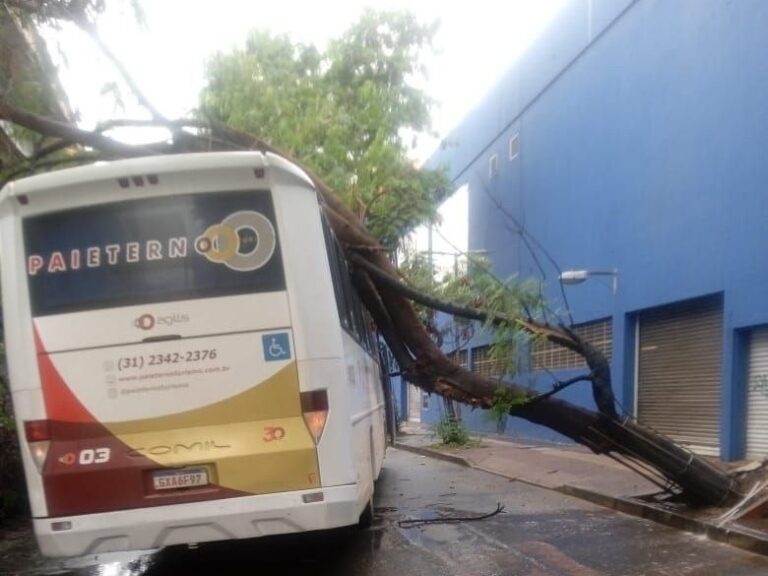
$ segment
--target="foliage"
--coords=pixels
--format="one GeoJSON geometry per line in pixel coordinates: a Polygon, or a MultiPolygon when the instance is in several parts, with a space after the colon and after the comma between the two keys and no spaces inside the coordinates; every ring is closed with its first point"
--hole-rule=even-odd
{"type": "Polygon", "coordinates": [[[465,446],[471,442],[469,433],[464,424],[459,420],[445,415],[438,423],[433,426],[433,435],[437,436],[440,440],[441,444],[449,446],[465,446]]]}
{"type": "MultiPolygon", "coordinates": [[[[46,66],[35,55],[30,46],[28,37],[24,34],[10,13],[0,6],[0,94],[6,102],[36,114],[50,114],[50,78],[46,66]]],[[[7,125],[0,128],[8,133],[17,141],[28,142],[40,138],[30,131],[15,125],[7,125]]],[[[31,32],[30,37],[37,37],[31,32]]]]}
{"type": "MultiPolygon", "coordinates": [[[[473,255],[465,256],[454,269],[439,276],[427,257],[422,254],[409,254],[399,268],[411,287],[436,298],[462,306],[479,309],[489,312],[489,316],[500,316],[511,319],[509,323],[489,323],[484,326],[493,337],[489,355],[504,374],[515,373],[517,353],[521,345],[527,345],[532,337],[528,332],[520,329],[513,321],[519,318],[535,318],[541,314],[544,304],[540,283],[534,279],[520,280],[516,276],[503,280],[494,275],[489,261],[484,257],[473,255]]],[[[450,332],[454,332],[454,340],[460,347],[474,332],[461,324],[442,322],[432,331],[439,331],[442,339],[450,332]],[[461,338],[461,334],[465,334],[467,338],[461,338]]],[[[423,322],[428,325],[435,324],[435,313],[433,309],[419,305],[414,306],[423,322]]]]}
{"type": "MultiPolygon", "coordinates": [[[[410,286],[424,293],[437,296],[439,289],[439,285],[435,283],[434,274],[434,268],[425,254],[411,254],[398,265],[398,269],[410,286]]],[[[414,304],[414,309],[422,323],[426,326],[432,326],[435,318],[435,311],[431,308],[418,304],[414,304]]]]}
{"type": "MultiPolygon", "coordinates": [[[[3,0],[6,8],[12,8],[25,23],[44,24],[55,27],[60,26],[62,22],[70,22],[80,25],[88,25],[107,9],[107,0],[3,0]]],[[[117,0],[118,4],[124,4],[132,13],[134,18],[139,22],[144,22],[145,16],[139,0],[117,0]]],[[[115,4],[116,0],[110,0],[111,5],[115,4]]]]}
{"type": "Polygon", "coordinates": [[[446,181],[442,172],[417,169],[407,155],[412,148],[407,136],[429,130],[431,101],[414,83],[424,72],[420,62],[421,54],[430,47],[435,25],[421,25],[410,13],[368,11],[349,30],[322,50],[262,31],[253,32],[244,47],[227,54],[218,54],[208,64],[207,85],[201,96],[201,111],[203,115],[250,133],[300,158],[337,192],[385,246],[394,247],[402,234],[427,219],[434,218],[436,202],[444,193],[446,181]]]}
{"type": "Polygon", "coordinates": [[[516,407],[524,405],[527,401],[527,396],[504,385],[499,385],[494,392],[493,402],[491,407],[486,413],[487,418],[496,423],[498,433],[503,433],[506,426],[506,422],[511,410],[516,407]]]}

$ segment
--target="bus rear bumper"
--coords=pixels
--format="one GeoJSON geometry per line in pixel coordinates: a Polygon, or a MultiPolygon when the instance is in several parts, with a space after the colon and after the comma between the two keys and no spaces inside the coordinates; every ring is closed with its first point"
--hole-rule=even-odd
{"type": "Polygon", "coordinates": [[[319,489],[243,497],[67,517],[34,519],[34,529],[40,549],[45,556],[65,557],[125,550],[144,550],[179,544],[199,543],[220,540],[248,538],[333,528],[355,524],[358,520],[358,487],[354,484],[319,489]],[[312,501],[322,491],[324,501],[305,503],[303,496],[312,501]],[[61,529],[68,521],[71,527],[65,530],[61,529]]]}

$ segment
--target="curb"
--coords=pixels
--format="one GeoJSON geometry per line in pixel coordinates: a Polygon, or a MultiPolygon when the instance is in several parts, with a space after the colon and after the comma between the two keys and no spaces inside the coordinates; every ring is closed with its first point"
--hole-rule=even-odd
{"type": "Polygon", "coordinates": [[[564,485],[557,487],[547,486],[474,465],[467,459],[457,456],[443,453],[429,448],[417,447],[395,442],[395,448],[499,476],[543,489],[554,491],[623,513],[652,521],[672,528],[706,536],[709,539],[754,553],[768,556],[768,535],[745,528],[729,527],[721,527],[652,505],[627,498],[610,496],[572,485],[564,485]]]}
{"type": "Polygon", "coordinates": [[[582,499],[601,506],[613,509],[626,514],[650,520],[663,525],[695,534],[704,535],[709,539],[755,553],[768,556],[768,536],[760,532],[738,527],[721,527],[652,505],[625,498],[609,496],[571,485],[563,485],[554,490],[564,494],[582,499]]]}
{"type": "Polygon", "coordinates": [[[428,457],[449,462],[461,466],[469,468],[475,468],[469,461],[461,457],[443,453],[426,448],[412,446],[396,442],[393,446],[395,448],[428,457]]]}

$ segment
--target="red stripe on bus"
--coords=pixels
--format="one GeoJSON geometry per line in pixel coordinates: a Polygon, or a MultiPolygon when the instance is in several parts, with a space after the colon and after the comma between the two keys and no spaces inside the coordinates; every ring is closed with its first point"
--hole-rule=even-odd
{"type": "Polygon", "coordinates": [[[75,396],[66,384],[51,360],[35,327],[34,332],[35,345],[37,353],[38,364],[43,392],[47,417],[52,420],[59,420],[73,422],[92,422],[96,420],[75,396]]]}

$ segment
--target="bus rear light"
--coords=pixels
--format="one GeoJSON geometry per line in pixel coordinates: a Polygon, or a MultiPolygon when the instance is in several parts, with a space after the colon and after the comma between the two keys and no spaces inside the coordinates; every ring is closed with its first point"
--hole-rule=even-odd
{"type": "Polygon", "coordinates": [[[49,420],[34,420],[24,422],[25,433],[27,442],[37,442],[50,440],[51,439],[49,420]]]}
{"type": "Polygon", "coordinates": [[[323,433],[327,419],[328,411],[328,399],[326,390],[316,390],[301,393],[301,401],[303,417],[306,425],[316,445],[318,444],[323,433]]]}
{"type": "Polygon", "coordinates": [[[312,436],[315,444],[318,444],[322,435],[325,425],[327,417],[327,412],[309,412],[304,414],[304,419],[308,429],[312,436]]]}
{"type": "Polygon", "coordinates": [[[47,457],[50,446],[50,426],[48,420],[24,421],[25,434],[30,450],[32,458],[39,473],[42,473],[47,457]]]}
{"type": "Polygon", "coordinates": [[[50,446],[50,441],[41,441],[37,442],[33,442],[29,443],[32,458],[39,473],[42,474],[50,446]]]}

